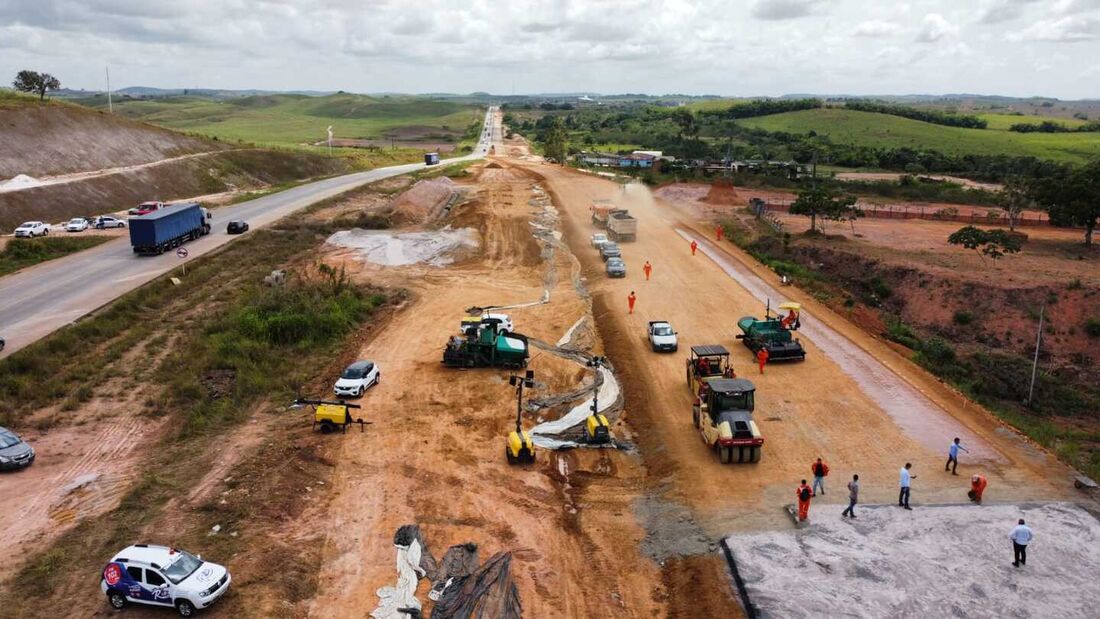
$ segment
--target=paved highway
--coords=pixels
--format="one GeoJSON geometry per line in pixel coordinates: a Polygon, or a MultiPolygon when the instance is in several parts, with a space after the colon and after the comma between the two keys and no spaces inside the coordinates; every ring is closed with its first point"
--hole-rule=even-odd
{"type": "MultiPolygon", "coordinates": [[[[35,266],[0,279],[0,336],[6,339],[6,347],[0,355],[5,356],[39,339],[170,270],[179,267],[182,261],[174,252],[152,257],[136,257],[130,248],[128,235],[82,252],[35,266]]],[[[186,244],[191,260],[237,238],[226,234],[225,225],[229,220],[246,220],[252,229],[265,226],[301,208],[365,184],[423,169],[423,162],[376,169],[322,180],[242,203],[214,209],[214,230],[210,235],[186,244]]],[[[442,164],[479,159],[485,156],[495,139],[499,139],[500,127],[494,120],[495,108],[490,108],[486,114],[481,138],[473,153],[468,156],[444,160],[442,164]]]]}

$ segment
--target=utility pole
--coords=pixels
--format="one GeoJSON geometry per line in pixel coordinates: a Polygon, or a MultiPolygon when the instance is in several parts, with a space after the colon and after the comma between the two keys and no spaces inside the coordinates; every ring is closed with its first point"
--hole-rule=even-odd
{"type": "Polygon", "coordinates": [[[109,113],[113,114],[113,106],[109,75],[109,67],[105,67],[107,87],[107,92],[109,109],[109,113]]]}
{"type": "Polygon", "coordinates": [[[1039,319],[1035,349],[1033,361],[1033,366],[1028,396],[1026,404],[1028,408],[1032,407],[1035,382],[1037,374],[1037,365],[1042,336],[1042,332],[1045,308],[1045,303],[1041,308],[1039,319]]]}

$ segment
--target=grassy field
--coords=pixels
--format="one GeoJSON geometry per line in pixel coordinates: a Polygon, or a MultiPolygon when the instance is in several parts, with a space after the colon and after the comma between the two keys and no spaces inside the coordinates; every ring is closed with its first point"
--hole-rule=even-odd
{"type": "MultiPolygon", "coordinates": [[[[193,97],[120,101],[113,105],[117,114],[173,129],[215,137],[224,141],[242,141],[271,145],[292,145],[317,142],[326,138],[326,127],[333,126],[335,136],[342,138],[378,138],[394,136],[404,138],[459,139],[471,123],[480,121],[483,111],[476,106],[411,97],[372,97],[350,94],[336,94],[323,97],[292,95],[258,96],[222,101],[193,97]]],[[[83,100],[83,104],[98,108],[106,107],[105,99],[97,97],[83,100]]]]}
{"type": "Polygon", "coordinates": [[[1083,125],[1086,121],[1075,118],[1067,118],[1048,116],[1024,115],[1002,114],[978,114],[979,117],[987,121],[989,130],[997,130],[1008,131],[1012,125],[1019,124],[1039,124],[1045,121],[1051,121],[1065,126],[1072,129],[1083,125]]]}
{"type": "MultiPolygon", "coordinates": [[[[806,134],[812,131],[829,137],[834,142],[881,148],[895,148],[932,149],[951,154],[1002,154],[1020,156],[1032,156],[1067,162],[1079,163],[1100,155],[1100,133],[1025,134],[1001,130],[983,130],[948,127],[882,114],[831,108],[799,111],[741,120],[739,124],[749,127],[800,134],[806,134]]],[[[1012,117],[1020,122],[1029,121],[1028,117],[1012,117]]]]}
{"type": "Polygon", "coordinates": [[[48,237],[33,239],[11,239],[0,253],[0,276],[6,275],[33,265],[69,255],[100,244],[114,238],[106,235],[88,235],[84,236],[48,237]]]}

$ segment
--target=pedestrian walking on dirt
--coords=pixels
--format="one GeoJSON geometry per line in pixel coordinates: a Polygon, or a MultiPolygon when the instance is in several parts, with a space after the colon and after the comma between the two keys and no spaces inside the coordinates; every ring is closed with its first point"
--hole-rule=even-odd
{"type": "Polygon", "coordinates": [[[899,487],[900,487],[898,504],[908,510],[912,510],[909,505],[911,481],[917,477],[910,472],[912,467],[911,463],[906,463],[899,473],[899,487]]]}
{"type": "Polygon", "coordinates": [[[966,448],[961,445],[960,438],[956,437],[949,447],[949,452],[948,459],[945,465],[945,471],[950,470],[953,475],[957,475],[958,454],[959,450],[969,452],[966,448]]]}
{"type": "Polygon", "coordinates": [[[757,353],[756,356],[759,366],[759,370],[760,374],[764,374],[764,368],[769,358],[769,354],[766,348],[760,348],[757,353]]]}
{"type": "Polygon", "coordinates": [[[824,477],[828,475],[829,469],[828,465],[824,463],[821,457],[819,457],[811,466],[813,477],[813,485],[812,487],[814,496],[817,496],[819,487],[820,489],[820,494],[825,495],[824,481],[824,477]]]}
{"type": "Polygon", "coordinates": [[[722,242],[723,236],[724,231],[722,226],[718,225],[717,227],[716,225],[716,238],[718,242],[722,242]]]}
{"type": "Polygon", "coordinates": [[[807,480],[802,479],[800,485],[796,490],[796,495],[798,503],[798,518],[801,522],[807,520],[810,503],[813,493],[811,487],[807,484],[807,480]]]}
{"type": "Polygon", "coordinates": [[[974,474],[971,479],[971,489],[968,493],[969,498],[974,502],[980,505],[982,500],[982,496],[987,485],[987,480],[982,474],[974,474]]]}
{"type": "Polygon", "coordinates": [[[652,270],[652,266],[649,261],[646,261],[643,267],[643,269],[646,281],[650,280],[652,270]]]}
{"type": "Polygon", "coordinates": [[[1013,566],[1018,567],[1022,565],[1026,565],[1026,551],[1028,544],[1033,540],[1033,532],[1025,523],[1025,519],[1018,519],[1018,525],[1011,531],[1010,538],[1013,542],[1014,558],[1013,566]]]}
{"type": "Polygon", "coordinates": [[[856,518],[856,514],[854,513],[854,509],[858,501],[858,498],[860,487],[858,474],[854,474],[852,480],[847,485],[849,492],[849,496],[850,502],[848,507],[842,512],[842,516],[849,516],[852,518],[856,518]]]}
{"type": "Polygon", "coordinates": [[[636,296],[634,291],[631,291],[628,297],[629,314],[633,314],[634,309],[636,300],[636,296]]]}
{"type": "Polygon", "coordinates": [[[698,246],[698,244],[696,240],[692,240],[691,244],[690,246],[692,255],[695,257],[698,246]]]}

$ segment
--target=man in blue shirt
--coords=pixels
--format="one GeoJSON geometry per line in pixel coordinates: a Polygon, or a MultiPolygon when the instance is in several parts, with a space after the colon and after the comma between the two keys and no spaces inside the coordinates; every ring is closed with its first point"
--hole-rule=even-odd
{"type": "Polygon", "coordinates": [[[899,473],[899,506],[903,507],[907,510],[911,510],[909,503],[911,480],[917,477],[910,473],[911,463],[906,463],[899,473]]]}
{"type": "Polygon", "coordinates": [[[951,470],[953,475],[957,475],[958,453],[960,449],[967,452],[969,451],[960,444],[960,438],[956,437],[949,447],[949,456],[945,466],[945,471],[951,470]]]}
{"type": "Polygon", "coordinates": [[[1031,529],[1025,524],[1025,520],[1020,518],[1018,524],[1011,532],[1010,537],[1013,543],[1014,557],[1013,566],[1018,567],[1026,564],[1026,549],[1033,537],[1031,529]]]}

